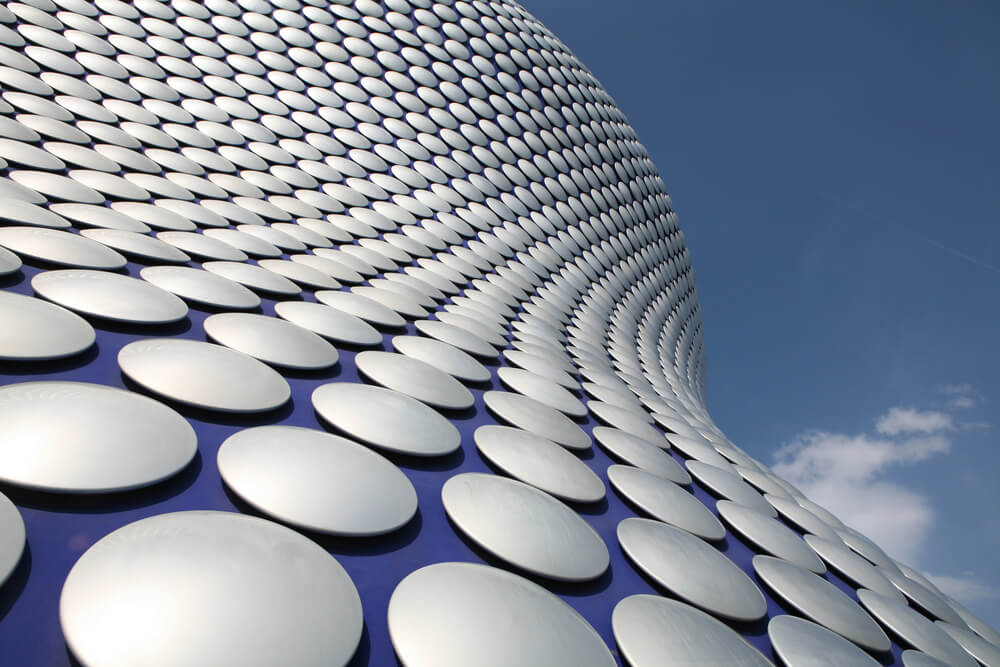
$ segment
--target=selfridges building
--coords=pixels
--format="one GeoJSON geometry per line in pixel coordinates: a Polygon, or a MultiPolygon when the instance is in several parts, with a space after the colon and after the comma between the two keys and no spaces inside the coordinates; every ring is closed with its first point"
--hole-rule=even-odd
{"type": "Polygon", "coordinates": [[[703,331],[689,255],[663,182],[621,109],[566,46],[522,7],[510,1],[331,0],[21,0],[0,7],[0,662],[12,665],[614,665],[996,665],[1000,635],[931,584],[747,455],[714,424],[706,408],[703,331]]]}

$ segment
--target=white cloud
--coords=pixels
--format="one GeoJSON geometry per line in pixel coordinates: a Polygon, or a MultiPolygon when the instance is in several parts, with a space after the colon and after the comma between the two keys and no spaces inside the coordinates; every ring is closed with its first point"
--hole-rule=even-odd
{"type": "Polygon", "coordinates": [[[945,594],[963,603],[972,603],[983,600],[998,598],[998,591],[987,584],[980,581],[970,573],[963,576],[935,575],[925,572],[924,575],[945,594]]]}
{"type": "Polygon", "coordinates": [[[952,384],[939,387],[940,392],[950,397],[946,404],[953,409],[968,409],[973,407],[979,403],[982,397],[974,388],[971,384],[952,384]]]}
{"type": "Polygon", "coordinates": [[[898,484],[878,478],[889,466],[914,464],[950,450],[950,441],[940,435],[893,440],[863,434],[854,436],[818,431],[803,433],[775,453],[774,472],[794,484],[811,499],[830,510],[848,525],[874,538],[888,553],[905,562],[914,562],[933,524],[934,512],[926,498],[898,484]]]}
{"type": "Polygon", "coordinates": [[[939,388],[941,392],[948,395],[968,395],[974,393],[974,389],[971,384],[965,383],[960,384],[954,384],[944,385],[939,388]]]}
{"type": "Polygon", "coordinates": [[[954,429],[951,416],[945,413],[934,411],[922,411],[912,408],[892,407],[889,412],[878,419],[876,423],[877,432],[887,435],[896,435],[902,433],[932,433],[944,430],[950,430],[954,429]]]}

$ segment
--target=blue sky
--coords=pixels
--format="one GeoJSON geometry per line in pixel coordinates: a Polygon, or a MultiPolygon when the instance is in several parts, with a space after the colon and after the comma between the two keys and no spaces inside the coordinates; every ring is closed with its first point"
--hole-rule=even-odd
{"type": "Polygon", "coordinates": [[[879,540],[887,549],[934,579],[995,627],[1000,625],[1000,420],[996,407],[1000,401],[1000,79],[1000,4],[991,1],[935,2],[697,2],[525,0],[525,4],[577,54],[618,101],[656,162],[673,200],[691,250],[705,326],[710,410],[729,437],[879,540]]]}

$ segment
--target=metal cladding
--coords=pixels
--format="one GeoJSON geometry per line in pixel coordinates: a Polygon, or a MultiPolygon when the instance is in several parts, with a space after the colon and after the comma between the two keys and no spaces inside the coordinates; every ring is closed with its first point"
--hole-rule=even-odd
{"type": "Polygon", "coordinates": [[[0,5],[0,648],[4,664],[295,664],[412,665],[611,664],[810,664],[817,653],[888,664],[993,660],[1000,634],[749,456],[715,426],[706,408],[703,330],[689,254],[664,185],[626,117],[589,71],[527,10],[508,0],[134,0],[20,0],[0,5]]]}

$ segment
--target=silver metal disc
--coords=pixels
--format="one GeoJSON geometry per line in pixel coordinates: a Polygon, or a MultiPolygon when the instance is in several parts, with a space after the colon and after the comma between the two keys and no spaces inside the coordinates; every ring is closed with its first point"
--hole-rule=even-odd
{"type": "Polygon", "coordinates": [[[401,662],[409,667],[469,667],[475,665],[543,665],[547,667],[612,667],[616,662],[599,635],[573,608],[539,585],[510,572],[475,563],[437,563],[412,572],[398,584],[389,602],[387,620],[391,641],[401,662]]]}
{"type": "Polygon", "coordinates": [[[642,518],[628,518],[618,523],[617,534],[620,545],[634,564],[659,584],[684,601],[722,618],[744,622],[749,622],[762,618],[766,612],[765,599],[753,581],[726,556],[713,547],[687,532],[661,522],[642,518]]]}
{"type": "Polygon", "coordinates": [[[239,431],[224,441],[218,452],[217,463],[222,478],[233,491],[250,504],[280,521],[318,532],[352,536],[376,535],[393,531],[408,522],[418,509],[416,492],[409,480],[393,463],[371,450],[350,440],[312,429],[288,426],[262,426],[239,431]]]}
{"type": "Polygon", "coordinates": [[[264,315],[244,313],[218,313],[205,319],[203,325],[205,332],[213,341],[251,356],[268,364],[285,368],[302,369],[320,369],[329,367],[337,363],[339,356],[337,350],[328,342],[314,333],[285,320],[264,315]]]}
{"type": "Polygon", "coordinates": [[[461,446],[461,437],[456,427],[432,408],[395,390],[347,382],[324,384],[312,392],[312,404],[321,416],[337,428],[354,438],[379,448],[394,452],[417,456],[438,456],[452,453],[461,446]]]}
{"type": "Polygon", "coordinates": [[[686,667],[696,665],[725,665],[735,667],[775,667],[768,659],[728,626],[699,610],[684,603],[653,595],[632,595],[619,602],[614,608],[611,619],[614,635],[622,654],[631,666],[686,667]]]}
{"type": "Polygon", "coordinates": [[[391,341],[393,348],[403,354],[424,362],[460,380],[479,383],[488,381],[490,377],[490,371],[478,361],[465,352],[449,344],[430,338],[419,336],[394,336],[391,341]]]}
{"type": "Polygon", "coordinates": [[[879,568],[880,573],[886,578],[907,598],[912,602],[914,606],[926,612],[933,617],[961,627],[964,623],[961,618],[947,603],[942,597],[924,585],[900,573],[883,568],[879,568]]]}
{"type": "Polygon", "coordinates": [[[289,385],[277,372],[248,355],[220,345],[175,338],[171,339],[146,339],[133,342],[123,347],[118,354],[118,362],[122,372],[135,382],[153,392],[178,402],[200,408],[234,413],[267,411],[287,403],[291,393],[289,385]]]}
{"type": "Polygon", "coordinates": [[[835,531],[823,521],[790,498],[765,493],[764,498],[770,505],[776,509],[783,519],[793,524],[806,533],[810,533],[824,539],[841,542],[835,531]]]}
{"type": "Polygon", "coordinates": [[[593,428],[592,433],[598,444],[615,458],[631,465],[679,484],[690,485],[692,480],[687,471],[671,456],[661,449],[634,435],[610,427],[598,426],[593,428]]]}
{"type": "Polygon", "coordinates": [[[483,456],[510,476],[559,498],[572,502],[595,502],[605,497],[605,487],[599,477],[583,462],[565,449],[548,440],[519,429],[494,425],[485,425],[477,428],[473,436],[477,447],[483,456]]]}
{"type": "Polygon", "coordinates": [[[724,521],[732,527],[734,531],[762,550],[818,574],[826,572],[826,566],[798,534],[775,519],[739,504],[726,500],[719,500],[716,504],[717,510],[724,521]]]}
{"type": "Polygon", "coordinates": [[[290,529],[264,519],[227,512],[191,511],[152,516],[127,525],[98,541],[80,557],[68,575],[60,597],[59,614],[64,636],[73,654],[84,664],[117,665],[151,664],[200,665],[347,664],[360,641],[363,623],[361,602],[353,582],[338,562],[318,545],[290,529]]]}
{"type": "Polygon", "coordinates": [[[687,531],[699,537],[709,540],[722,540],[727,532],[715,515],[692,494],[668,480],[656,474],[628,466],[615,464],[609,467],[607,471],[609,481],[616,490],[629,501],[654,518],[687,531]]]}
{"type": "Polygon", "coordinates": [[[173,322],[184,318],[188,313],[188,307],[180,298],[148,282],[111,272],[69,269],[41,272],[31,279],[32,288],[44,298],[77,312],[115,321],[139,324],[156,324],[173,322]]]}
{"type": "Polygon", "coordinates": [[[84,319],[60,306],[32,297],[2,290],[0,294],[0,336],[0,360],[31,361],[63,358],[77,354],[91,347],[97,338],[92,326],[84,319]]]}
{"type": "Polygon", "coordinates": [[[16,506],[4,495],[0,492],[0,586],[2,586],[20,562],[26,542],[26,536],[24,522],[16,506]]]}
{"type": "Polygon", "coordinates": [[[203,270],[189,267],[155,266],[140,269],[140,277],[145,280],[192,303],[208,305],[212,307],[239,310],[248,310],[256,308],[260,305],[260,298],[244,286],[220,275],[203,270]]]}
{"type": "Polygon", "coordinates": [[[610,559],[608,550],[600,536],[573,510],[536,488],[508,478],[482,473],[464,473],[452,477],[443,485],[441,495],[445,510],[450,518],[464,534],[495,556],[533,574],[562,581],[586,581],[599,577],[608,567],[610,559]]]}
{"type": "Polygon", "coordinates": [[[904,667],[949,667],[947,663],[924,653],[913,649],[906,649],[901,654],[901,660],[904,667]]]}
{"type": "Polygon", "coordinates": [[[20,269],[22,265],[20,258],[16,254],[0,246],[0,276],[10,274],[20,269]]]}
{"type": "Polygon", "coordinates": [[[758,577],[780,598],[814,622],[869,650],[880,652],[888,651],[892,645],[883,631],[863,609],[832,584],[815,574],[788,561],[768,556],[757,555],[753,557],[753,566],[758,577]]]}
{"type": "Polygon", "coordinates": [[[486,391],[483,396],[486,406],[503,420],[514,426],[555,442],[570,449],[581,450],[589,449],[591,445],[590,439],[580,426],[561,413],[535,400],[519,394],[499,391],[486,391]]]}
{"type": "Polygon", "coordinates": [[[961,646],[964,650],[981,663],[989,667],[1000,665],[1000,648],[980,636],[969,629],[941,621],[936,621],[935,624],[961,646]]]}
{"type": "Polygon", "coordinates": [[[77,268],[86,268],[106,270],[115,270],[125,266],[126,260],[122,255],[102,244],[73,233],[37,227],[0,227],[0,244],[21,256],[55,264],[77,268]]]}
{"type": "Polygon", "coordinates": [[[834,541],[807,534],[803,538],[808,545],[834,570],[858,586],[866,588],[902,603],[905,602],[905,598],[877,568],[859,555],[845,546],[839,541],[834,541]]]}
{"type": "Polygon", "coordinates": [[[731,473],[724,469],[699,461],[689,460],[686,464],[687,469],[695,479],[714,495],[722,497],[771,517],[777,517],[777,511],[756,491],[735,474],[731,473]]]}
{"type": "Polygon", "coordinates": [[[316,291],[315,295],[318,301],[332,307],[360,318],[376,326],[397,328],[404,326],[405,322],[402,316],[378,302],[366,297],[351,292],[328,290],[316,291]]]}
{"type": "Polygon", "coordinates": [[[768,636],[775,652],[786,667],[839,667],[843,665],[856,665],[870,667],[875,667],[880,664],[869,655],[847,640],[819,625],[797,617],[788,615],[779,615],[772,618],[768,624],[768,636]]]}
{"type": "Polygon", "coordinates": [[[959,644],[940,628],[917,611],[899,602],[865,589],[858,589],[857,594],[861,603],[878,621],[895,635],[902,639],[905,645],[911,646],[954,667],[976,667],[977,663],[959,644]]]}
{"type": "Polygon", "coordinates": [[[97,493],[126,490],[150,485],[170,477],[185,467],[196,454],[197,438],[190,424],[172,409],[140,394],[102,385],[72,382],[30,382],[0,387],[0,423],[5,424],[0,436],[0,479],[14,485],[43,491],[73,493],[97,493]]]}
{"type": "Polygon", "coordinates": [[[356,355],[354,361],[360,373],[377,384],[405,394],[436,408],[451,409],[463,409],[471,407],[475,400],[470,391],[454,378],[429,364],[402,354],[378,351],[363,351],[356,355]]]}
{"type": "Polygon", "coordinates": [[[360,318],[322,304],[298,301],[288,301],[275,304],[275,312],[280,317],[337,343],[360,346],[374,346],[382,343],[382,335],[372,326],[360,318]]]}
{"type": "Polygon", "coordinates": [[[526,370],[513,367],[502,367],[497,369],[497,376],[504,385],[513,391],[524,395],[572,417],[586,417],[587,409],[580,400],[562,386],[553,381],[526,370]]]}
{"type": "Polygon", "coordinates": [[[414,323],[415,328],[421,333],[429,337],[449,344],[476,357],[489,358],[496,358],[499,354],[498,350],[478,336],[459,327],[437,320],[419,320],[414,323]]]}

